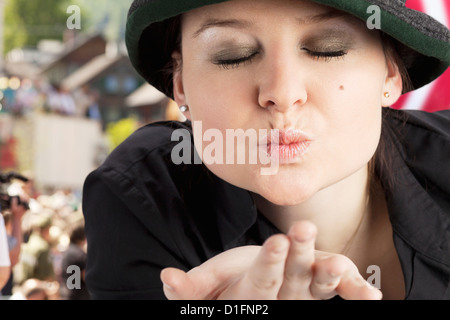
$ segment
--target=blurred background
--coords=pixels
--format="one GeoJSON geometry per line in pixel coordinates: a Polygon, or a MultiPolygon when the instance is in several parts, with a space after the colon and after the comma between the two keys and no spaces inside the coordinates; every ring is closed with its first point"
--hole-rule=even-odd
{"type": "Polygon", "coordinates": [[[101,163],[108,153],[133,131],[141,125],[155,121],[179,116],[176,109],[174,115],[170,111],[171,104],[165,97],[144,82],[133,69],[128,59],[124,43],[126,16],[131,0],[0,0],[0,45],[3,55],[0,61],[0,171],[13,170],[21,172],[32,172],[36,187],[44,193],[60,188],[69,188],[79,191],[86,174],[101,163]]]}
{"type": "MultiPolygon", "coordinates": [[[[87,296],[72,297],[62,290],[67,287],[67,265],[78,265],[83,272],[85,261],[81,251],[85,250],[81,197],[82,186],[87,174],[100,165],[111,151],[140,126],[159,120],[181,120],[177,105],[145,82],[133,69],[128,59],[124,43],[126,16],[131,0],[0,0],[0,172],[3,176],[0,186],[0,196],[10,199],[16,196],[25,204],[18,207],[10,202],[1,202],[7,230],[13,271],[3,293],[6,298],[26,299],[35,297],[51,299],[67,299],[86,298],[87,296]],[[45,251],[48,262],[38,274],[28,270],[30,266],[38,264],[41,258],[35,256],[45,251]]],[[[425,87],[403,96],[394,107],[400,109],[418,109],[432,112],[450,108],[450,70],[441,77],[425,87]]],[[[407,0],[407,7],[426,12],[444,24],[450,26],[450,0],[407,0]]]]}

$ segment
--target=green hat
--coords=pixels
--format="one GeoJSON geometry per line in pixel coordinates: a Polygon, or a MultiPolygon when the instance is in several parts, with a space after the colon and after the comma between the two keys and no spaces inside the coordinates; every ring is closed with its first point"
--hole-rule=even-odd
{"type": "MultiPolygon", "coordinates": [[[[351,14],[366,22],[373,14],[369,6],[375,5],[380,8],[380,26],[381,30],[404,45],[409,54],[407,60],[405,50],[399,50],[400,56],[404,58],[405,64],[414,89],[424,86],[434,80],[446,70],[450,64],[450,33],[449,29],[431,17],[424,13],[410,9],[405,6],[406,0],[313,0],[314,2],[332,7],[351,14]]],[[[187,11],[207,5],[224,2],[228,0],[134,0],[129,10],[126,31],[126,43],[131,62],[140,75],[149,83],[170,97],[173,95],[172,90],[171,78],[167,76],[166,68],[171,59],[174,39],[169,39],[167,31],[167,20],[187,11]]]]}

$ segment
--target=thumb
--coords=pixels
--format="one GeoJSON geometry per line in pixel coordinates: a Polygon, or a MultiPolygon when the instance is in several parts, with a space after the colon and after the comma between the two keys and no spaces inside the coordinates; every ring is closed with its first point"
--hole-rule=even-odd
{"type": "Polygon", "coordinates": [[[166,268],[162,270],[160,277],[163,284],[163,289],[167,298],[173,300],[204,300],[217,299],[220,295],[226,289],[246,272],[252,263],[254,258],[261,249],[257,246],[245,246],[226,251],[208,260],[202,264],[192,269],[187,273],[179,269],[173,268],[166,268]]]}
{"type": "Polygon", "coordinates": [[[172,268],[166,268],[161,271],[160,278],[163,283],[163,287],[164,293],[169,300],[181,300],[188,299],[189,294],[188,292],[193,291],[193,288],[186,273],[180,269],[172,268]]]}
{"type": "Polygon", "coordinates": [[[173,268],[166,268],[161,271],[160,277],[163,283],[163,289],[166,296],[169,300],[194,300],[207,299],[205,290],[200,290],[198,281],[194,281],[193,277],[189,274],[179,269],[173,268]]]}

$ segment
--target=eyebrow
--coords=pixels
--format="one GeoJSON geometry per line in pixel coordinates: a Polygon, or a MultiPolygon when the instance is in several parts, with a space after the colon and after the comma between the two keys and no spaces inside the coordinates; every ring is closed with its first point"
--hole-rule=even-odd
{"type": "MultiPolygon", "coordinates": [[[[243,29],[248,28],[252,25],[251,21],[235,19],[208,19],[201,26],[193,35],[194,38],[198,37],[201,33],[210,28],[217,27],[227,27],[239,29],[243,29]]],[[[346,13],[338,10],[328,10],[326,12],[310,16],[299,18],[297,20],[300,25],[307,25],[321,22],[335,18],[340,17],[347,15],[346,13]]]]}
{"type": "Polygon", "coordinates": [[[348,14],[342,11],[332,9],[320,14],[309,16],[297,19],[300,25],[307,25],[315,23],[323,22],[324,21],[331,20],[331,19],[345,16],[349,16],[348,14]]]}
{"type": "Polygon", "coordinates": [[[234,19],[224,19],[226,20],[218,19],[209,19],[204,23],[203,23],[201,27],[194,33],[193,38],[198,37],[201,33],[210,28],[217,27],[228,27],[240,29],[249,28],[252,24],[250,21],[234,19]]]}

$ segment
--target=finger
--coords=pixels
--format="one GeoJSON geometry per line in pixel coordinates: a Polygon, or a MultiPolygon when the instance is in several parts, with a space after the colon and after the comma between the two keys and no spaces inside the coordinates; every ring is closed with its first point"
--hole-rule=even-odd
{"type": "MultiPolygon", "coordinates": [[[[244,246],[228,250],[211,258],[200,265],[186,272],[173,268],[166,268],[161,273],[161,279],[163,283],[163,288],[166,295],[169,299],[193,299],[197,300],[202,299],[217,299],[221,298],[222,293],[228,291],[228,288],[237,282],[237,280],[242,279],[244,273],[251,269],[251,267],[261,250],[261,246],[244,246]]],[[[234,298],[231,294],[230,298],[234,298]]]]}
{"type": "Polygon", "coordinates": [[[362,278],[357,278],[343,279],[336,289],[337,293],[344,299],[349,300],[382,300],[382,292],[376,288],[371,285],[361,277],[362,278]]]}
{"type": "Polygon", "coordinates": [[[22,205],[20,205],[19,197],[13,197],[11,200],[11,208],[13,215],[20,217],[22,215],[23,215],[26,210],[24,206],[22,205]]]}
{"type": "Polygon", "coordinates": [[[325,257],[322,259],[316,259],[314,267],[314,274],[313,279],[311,283],[310,290],[311,294],[314,298],[323,300],[326,299],[330,299],[337,294],[336,289],[345,273],[349,267],[349,261],[343,256],[334,255],[332,256],[325,257]]]}
{"type": "Polygon", "coordinates": [[[369,284],[359,273],[356,268],[347,271],[343,276],[339,284],[336,289],[336,291],[343,299],[350,300],[378,300],[382,299],[382,292],[378,289],[369,284]]]}
{"type": "Polygon", "coordinates": [[[195,285],[190,278],[187,273],[179,269],[173,268],[167,268],[162,270],[160,277],[163,283],[163,287],[164,293],[169,300],[187,300],[191,299],[194,300],[202,298],[197,290],[195,285]]]}
{"type": "Polygon", "coordinates": [[[302,221],[297,223],[289,230],[288,235],[291,243],[286,263],[284,275],[284,280],[279,293],[278,298],[282,300],[293,299],[311,299],[309,288],[312,277],[312,267],[314,263],[315,247],[315,242],[317,231],[317,229],[315,225],[307,221],[302,221]]]}
{"type": "Polygon", "coordinates": [[[289,241],[286,236],[279,234],[271,237],[265,242],[260,252],[256,258],[249,272],[247,272],[236,288],[236,293],[239,293],[234,297],[238,299],[242,297],[253,299],[276,299],[278,293],[282,282],[287,254],[289,246],[289,241]]]}
{"type": "Polygon", "coordinates": [[[19,199],[16,197],[12,197],[11,200],[11,208],[14,213],[15,210],[16,212],[19,207],[19,199]]]}

